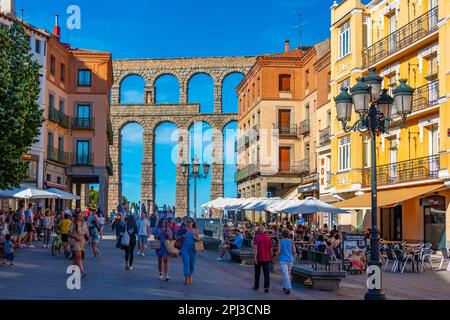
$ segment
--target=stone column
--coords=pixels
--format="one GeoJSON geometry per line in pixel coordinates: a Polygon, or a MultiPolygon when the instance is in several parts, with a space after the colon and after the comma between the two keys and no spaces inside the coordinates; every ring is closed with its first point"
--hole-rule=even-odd
{"type": "Polygon", "coordinates": [[[116,129],[113,138],[113,145],[110,145],[109,149],[109,153],[111,157],[113,170],[113,175],[109,177],[108,199],[108,203],[107,207],[111,209],[115,209],[121,201],[122,190],[121,185],[121,168],[122,170],[121,161],[121,140],[120,133],[116,129]]]}
{"type": "Polygon", "coordinates": [[[144,103],[149,104],[155,104],[156,100],[154,99],[156,98],[155,91],[155,87],[150,85],[146,85],[144,89],[144,103]]]}
{"type": "MultiPolygon", "coordinates": [[[[265,180],[261,180],[260,187],[260,197],[267,197],[268,185],[267,181],[265,180]]],[[[271,196],[274,197],[274,195],[271,196]]]]}
{"type": "Polygon", "coordinates": [[[179,86],[179,103],[182,104],[187,104],[188,102],[188,82],[180,79],[179,86]]]}
{"type": "Polygon", "coordinates": [[[224,189],[224,175],[223,152],[223,136],[222,131],[216,128],[212,128],[212,162],[210,170],[211,178],[211,186],[210,195],[212,200],[219,197],[223,197],[224,189]]]}
{"type": "Polygon", "coordinates": [[[144,203],[149,213],[153,213],[154,209],[154,193],[155,189],[154,174],[154,132],[153,128],[145,130],[143,137],[143,157],[142,168],[141,191],[141,203],[144,203]]]}
{"type": "Polygon", "coordinates": [[[178,155],[176,171],[176,217],[188,215],[189,209],[189,179],[188,174],[185,176],[182,171],[181,163],[189,163],[189,133],[188,129],[184,128],[179,128],[178,155]]]}
{"type": "Polygon", "coordinates": [[[119,104],[120,102],[120,85],[118,84],[114,84],[111,89],[111,94],[112,104],[119,104]]]}
{"type": "Polygon", "coordinates": [[[109,181],[106,171],[104,174],[99,176],[99,193],[98,206],[100,207],[104,214],[105,214],[109,213],[108,208],[108,179],[109,181]]]}
{"type": "Polygon", "coordinates": [[[222,82],[221,82],[214,85],[214,113],[219,114],[217,113],[222,113],[222,82]]]}

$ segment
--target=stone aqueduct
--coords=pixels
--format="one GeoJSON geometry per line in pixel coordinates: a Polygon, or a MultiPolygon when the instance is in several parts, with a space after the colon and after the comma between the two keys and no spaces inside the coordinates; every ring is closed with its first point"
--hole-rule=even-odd
{"type": "MultiPolygon", "coordinates": [[[[143,129],[143,154],[141,188],[141,200],[145,203],[155,201],[155,177],[154,154],[155,130],[161,123],[168,122],[175,124],[179,132],[178,151],[178,162],[176,168],[176,201],[177,215],[185,215],[189,209],[189,179],[183,176],[181,169],[181,163],[189,161],[189,129],[195,122],[204,122],[210,125],[212,129],[212,140],[211,189],[210,193],[212,199],[223,196],[223,176],[224,172],[223,161],[223,152],[214,152],[214,150],[223,150],[223,128],[232,121],[238,121],[237,113],[222,113],[222,84],[227,75],[234,73],[246,74],[256,61],[255,57],[228,57],[218,58],[209,58],[144,59],[114,60],[113,65],[115,83],[112,88],[111,119],[114,134],[113,143],[110,147],[110,152],[113,168],[113,174],[109,179],[108,202],[108,208],[115,208],[121,199],[122,193],[121,154],[121,131],[128,123],[139,123],[143,129]],[[214,80],[214,113],[200,113],[200,104],[188,103],[188,87],[190,79],[197,74],[207,74],[214,80]],[[179,104],[156,104],[155,83],[162,75],[173,75],[179,81],[179,104]],[[144,90],[144,104],[122,104],[120,98],[121,84],[124,79],[132,75],[137,75],[143,78],[146,83],[144,90]]],[[[149,210],[154,209],[151,204],[149,210]]]]}

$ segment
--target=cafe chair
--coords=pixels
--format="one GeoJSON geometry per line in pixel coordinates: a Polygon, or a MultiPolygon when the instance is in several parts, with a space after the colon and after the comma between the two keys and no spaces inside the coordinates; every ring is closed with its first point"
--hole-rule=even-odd
{"type": "Polygon", "coordinates": [[[392,249],[388,248],[386,250],[386,257],[384,267],[384,271],[386,271],[388,267],[389,263],[389,262],[393,262],[394,265],[393,266],[391,269],[391,271],[393,270],[397,260],[394,253],[392,249]]]}
{"type": "Polygon", "coordinates": [[[420,272],[423,272],[425,263],[427,263],[430,267],[432,272],[434,272],[433,266],[431,262],[431,256],[433,252],[433,250],[431,249],[423,249],[420,257],[421,267],[420,272]]]}

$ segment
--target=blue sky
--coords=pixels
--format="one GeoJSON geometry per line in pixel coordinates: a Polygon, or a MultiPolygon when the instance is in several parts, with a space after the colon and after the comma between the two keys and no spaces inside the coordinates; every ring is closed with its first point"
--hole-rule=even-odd
{"type": "MultiPolygon", "coordinates": [[[[292,47],[300,45],[299,18],[295,13],[301,13],[302,45],[310,45],[329,37],[330,10],[333,0],[166,0],[134,0],[130,1],[116,0],[101,1],[83,0],[17,0],[17,11],[24,9],[24,19],[36,26],[53,30],[54,14],[59,14],[62,31],[62,41],[68,42],[74,47],[110,51],[115,59],[124,58],[164,58],[177,57],[253,55],[284,51],[284,40],[290,39],[292,47]],[[81,30],[67,30],[66,21],[69,16],[66,11],[70,5],[78,5],[81,11],[81,30]]],[[[176,144],[172,138],[177,135],[175,128],[167,123],[157,129],[155,156],[157,181],[156,202],[160,205],[165,203],[173,205],[175,200],[175,165],[168,159],[176,144]]],[[[142,129],[135,125],[129,125],[123,129],[123,193],[132,201],[139,200],[142,153],[142,129]]],[[[191,81],[189,101],[200,103],[202,112],[211,112],[213,108],[212,81],[205,76],[198,76],[191,81]]],[[[178,99],[177,82],[165,77],[157,82],[158,102],[172,102],[178,99]]],[[[143,100],[143,82],[138,78],[129,78],[122,92],[125,102],[143,100]]],[[[224,110],[237,110],[234,88],[241,79],[240,75],[232,75],[224,85],[224,110]]],[[[225,194],[232,197],[237,193],[233,180],[234,165],[227,165],[225,169],[225,194]]],[[[209,200],[209,178],[199,183],[199,204],[209,200]]],[[[203,127],[203,148],[208,150],[208,128],[203,127]]],[[[227,139],[232,142],[235,132],[227,131],[227,139]]],[[[202,149],[195,152],[202,153],[202,149]]]]}

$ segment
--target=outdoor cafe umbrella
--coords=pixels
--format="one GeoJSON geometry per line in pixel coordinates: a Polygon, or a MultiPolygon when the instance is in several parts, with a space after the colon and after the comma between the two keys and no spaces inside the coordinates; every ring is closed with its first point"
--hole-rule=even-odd
{"type": "Polygon", "coordinates": [[[324,202],[312,197],[308,197],[300,203],[291,205],[285,207],[280,211],[290,214],[308,214],[322,212],[320,213],[343,214],[347,214],[351,212],[341,209],[324,202]]]}
{"type": "Polygon", "coordinates": [[[46,190],[48,192],[54,193],[58,195],[59,197],[59,199],[68,200],[80,200],[80,196],[67,192],[55,188],[51,188],[46,190]]]}
{"type": "Polygon", "coordinates": [[[0,191],[0,198],[8,198],[29,199],[55,199],[59,198],[59,195],[55,193],[49,192],[45,190],[40,189],[31,187],[23,187],[19,188],[15,188],[10,190],[4,190],[0,191]]]}

